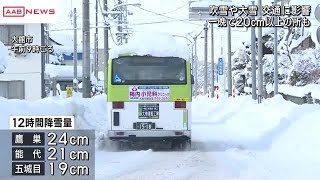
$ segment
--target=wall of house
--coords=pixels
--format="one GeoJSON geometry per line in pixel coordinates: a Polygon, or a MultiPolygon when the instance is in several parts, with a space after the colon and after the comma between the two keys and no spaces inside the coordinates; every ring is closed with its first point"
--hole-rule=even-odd
{"type": "MultiPolygon", "coordinates": [[[[15,57],[15,54],[11,51],[11,47],[8,46],[9,51],[9,55],[8,66],[5,72],[0,75],[0,80],[4,81],[17,80],[21,80],[25,81],[25,100],[36,100],[41,98],[41,54],[34,53],[30,53],[25,56],[19,56],[15,57]]],[[[33,36],[33,45],[41,45],[41,24],[25,24],[25,35],[29,35],[33,36]]]]}

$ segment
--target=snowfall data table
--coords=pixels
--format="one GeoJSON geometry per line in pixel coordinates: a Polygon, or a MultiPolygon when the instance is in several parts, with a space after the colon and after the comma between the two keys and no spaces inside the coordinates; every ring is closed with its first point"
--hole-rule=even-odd
{"type": "Polygon", "coordinates": [[[56,180],[65,179],[77,179],[94,180],[95,174],[95,134],[94,130],[58,130],[54,129],[50,130],[40,130],[36,129],[32,130],[16,130],[0,130],[0,179],[25,180],[38,180],[52,179],[56,180]]]}

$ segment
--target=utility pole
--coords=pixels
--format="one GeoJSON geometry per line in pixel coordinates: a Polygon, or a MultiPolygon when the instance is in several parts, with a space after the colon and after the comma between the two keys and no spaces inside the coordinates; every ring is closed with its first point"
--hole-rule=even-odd
{"type": "MultiPolygon", "coordinates": [[[[108,68],[109,52],[109,46],[108,35],[109,23],[105,22],[106,27],[104,29],[104,82],[104,91],[106,95],[107,93],[108,76],[108,68]]],[[[104,11],[108,12],[108,0],[104,0],[103,3],[104,1],[103,8],[104,6],[104,11]]],[[[106,14],[106,17],[108,17],[108,14],[106,14]]]]}
{"type": "Polygon", "coordinates": [[[204,94],[207,95],[208,91],[207,84],[208,86],[207,81],[207,69],[208,65],[207,67],[208,55],[208,21],[207,21],[204,26],[205,26],[204,29],[204,39],[205,37],[204,44],[204,94]]]}
{"type": "Polygon", "coordinates": [[[99,66],[98,57],[98,27],[97,29],[98,23],[98,0],[96,0],[96,7],[95,12],[96,10],[95,17],[95,23],[96,29],[95,27],[94,42],[94,64],[95,62],[94,67],[95,67],[94,70],[94,75],[98,80],[98,64],[99,66]]]}
{"type": "MultiPolygon", "coordinates": [[[[41,53],[41,98],[45,98],[46,97],[45,88],[45,76],[44,78],[45,74],[45,55],[46,57],[45,53],[41,53]]],[[[41,45],[45,46],[46,45],[45,28],[45,24],[42,23],[41,26],[41,45]]],[[[57,87],[52,87],[55,88],[57,87]]]]}
{"type": "MultiPolygon", "coordinates": [[[[46,24],[46,45],[49,46],[50,44],[49,28],[49,24],[46,24]]],[[[47,52],[46,55],[46,64],[49,64],[49,52],[47,52]]]]}
{"type": "Polygon", "coordinates": [[[195,50],[194,49],[195,53],[194,51],[195,56],[194,59],[195,59],[194,70],[194,84],[196,91],[195,96],[199,95],[198,94],[198,73],[197,75],[198,67],[198,63],[197,48],[197,36],[196,36],[192,39],[194,39],[194,44],[195,48],[194,46],[195,50]]]}
{"type": "MultiPolygon", "coordinates": [[[[195,67],[194,69],[195,65],[195,60],[194,49],[194,45],[192,41],[191,44],[191,70],[193,77],[193,81],[194,79],[194,75],[195,67]]],[[[196,95],[194,93],[196,89],[193,83],[192,86],[192,96],[196,95]]]]}
{"type": "Polygon", "coordinates": [[[211,80],[212,78],[211,91],[211,98],[215,97],[214,96],[214,90],[215,92],[214,83],[215,76],[214,69],[214,29],[213,25],[214,25],[212,22],[211,27],[211,69],[212,73],[211,80]]]}
{"type": "Polygon", "coordinates": [[[128,34],[129,36],[128,32],[129,34],[128,29],[128,21],[127,17],[128,13],[128,9],[127,6],[122,7],[124,8],[124,13],[122,13],[123,17],[123,21],[125,25],[124,28],[125,26],[125,30],[126,34],[123,35],[123,37],[126,45],[128,42],[128,34]]]}
{"type": "Polygon", "coordinates": [[[74,8],[73,15],[74,34],[74,48],[73,59],[74,73],[73,88],[76,93],[78,90],[78,84],[77,67],[77,54],[78,56],[77,47],[77,17],[76,8],[74,8]]]}
{"type": "MultiPolygon", "coordinates": [[[[123,44],[123,39],[122,28],[123,8],[122,6],[117,7],[121,10],[118,11],[122,12],[118,15],[118,28],[117,26],[118,32],[117,38],[118,40],[118,44],[121,45],[123,44]]],[[[118,0],[118,5],[121,5],[122,4],[122,0],[118,0]]]]}
{"type": "Polygon", "coordinates": [[[83,67],[83,82],[82,80],[83,86],[83,98],[89,98],[91,97],[91,93],[90,68],[90,14],[89,16],[90,10],[89,1],[87,0],[83,0],[83,11],[82,9],[83,15],[83,55],[84,57],[83,62],[84,60],[83,67]]]}
{"type": "MultiPolygon", "coordinates": [[[[274,30],[274,95],[277,95],[278,93],[278,55],[277,51],[279,50],[277,50],[278,44],[278,39],[277,28],[275,25],[274,30]]],[[[276,25],[278,22],[276,17],[274,17],[275,23],[276,25]]],[[[277,0],[274,0],[274,5],[276,5],[277,0]]]]}
{"type": "MultiPolygon", "coordinates": [[[[252,77],[252,99],[256,100],[257,99],[257,95],[256,80],[256,42],[255,27],[251,27],[251,57],[252,63],[251,61],[252,77]]],[[[255,18],[255,16],[251,16],[251,19],[254,20],[255,18]]],[[[252,1],[252,5],[256,4],[255,3],[255,1],[252,1]]]]}
{"type": "MultiPolygon", "coordinates": [[[[258,27],[258,103],[261,103],[262,101],[263,83],[263,78],[262,61],[262,27],[258,27]]],[[[262,0],[258,0],[258,17],[261,21],[262,17],[262,0]]]]}
{"type": "Polygon", "coordinates": [[[227,66],[228,70],[228,78],[227,76],[228,80],[228,97],[232,96],[232,79],[231,64],[231,29],[230,25],[227,26],[228,36],[228,68],[227,66]]]}

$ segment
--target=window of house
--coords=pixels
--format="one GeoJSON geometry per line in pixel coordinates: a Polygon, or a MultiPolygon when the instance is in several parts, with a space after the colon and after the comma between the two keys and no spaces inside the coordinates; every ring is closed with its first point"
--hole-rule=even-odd
{"type": "Polygon", "coordinates": [[[25,35],[24,34],[24,25],[0,25],[0,41],[1,41],[7,46],[11,46],[12,44],[12,40],[13,36],[25,35]]]}

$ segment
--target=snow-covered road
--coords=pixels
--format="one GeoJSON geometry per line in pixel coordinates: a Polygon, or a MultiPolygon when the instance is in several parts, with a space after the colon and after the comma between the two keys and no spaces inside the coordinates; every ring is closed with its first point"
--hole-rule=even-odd
{"type": "Polygon", "coordinates": [[[144,151],[111,152],[105,151],[96,151],[96,179],[135,180],[142,180],[147,179],[158,180],[210,180],[214,179],[223,180],[262,180],[301,179],[316,180],[320,175],[318,171],[320,167],[320,156],[315,152],[320,146],[312,144],[316,141],[315,137],[319,137],[320,133],[315,130],[319,122],[313,117],[319,117],[320,109],[318,106],[310,105],[299,106],[285,101],[279,97],[268,100],[258,108],[253,108],[252,103],[245,97],[239,97],[238,99],[227,103],[218,101],[213,105],[209,103],[201,108],[197,108],[197,114],[194,114],[193,133],[192,132],[193,146],[192,151],[186,152],[154,151],[150,150],[144,151]],[[302,142],[307,137],[311,142],[302,142]],[[305,127],[311,131],[304,132],[305,127]],[[301,133],[299,136],[294,133],[301,133]]]}
{"type": "Polygon", "coordinates": [[[198,142],[193,142],[193,150],[185,152],[169,151],[154,151],[150,150],[144,151],[114,152],[108,152],[100,151],[96,152],[96,166],[100,167],[96,171],[96,179],[162,179],[208,179],[208,177],[212,177],[216,172],[215,161],[213,157],[209,154],[210,150],[205,147],[205,142],[198,142]]]}

